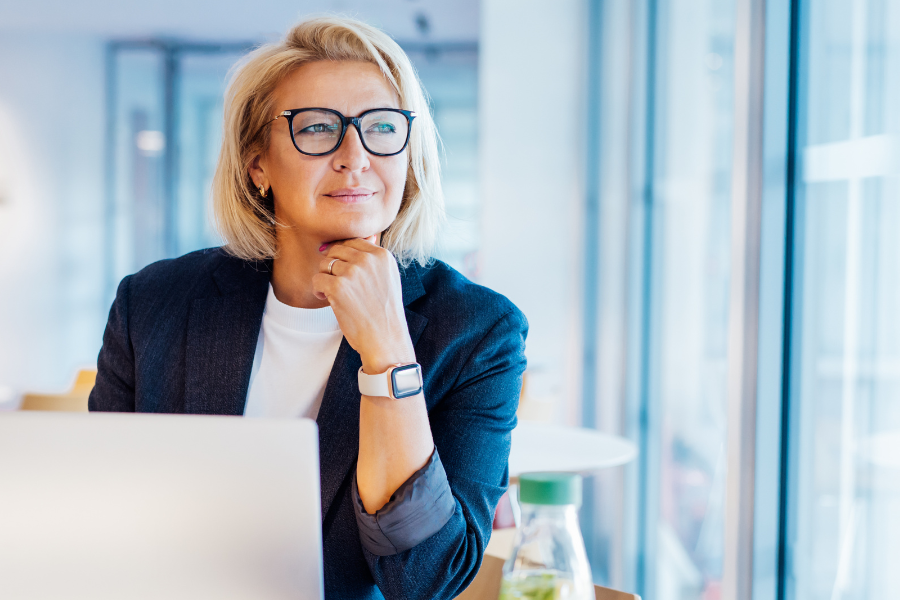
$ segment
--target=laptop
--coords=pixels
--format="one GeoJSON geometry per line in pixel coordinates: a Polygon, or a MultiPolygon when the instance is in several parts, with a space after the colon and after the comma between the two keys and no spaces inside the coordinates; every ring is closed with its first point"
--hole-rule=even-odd
{"type": "Polygon", "coordinates": [[[19,413],[0,413],[0,598],[20,600],[157,600],[282,600],[320,600],[323,596],[318,441],[316,422],[307,419],[277,420],[211,416],[89,413],[19,413]]]}

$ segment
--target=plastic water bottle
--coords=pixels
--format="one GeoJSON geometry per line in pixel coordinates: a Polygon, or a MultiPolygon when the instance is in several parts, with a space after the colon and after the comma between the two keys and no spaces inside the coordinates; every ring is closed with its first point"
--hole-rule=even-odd
{"type": "Polygon", "coordinates": [[[522,516],[520,528],[516,535],[513,553],[504,566],[499,600],[595,600],[592,577],[579,525],[577,511],[582,499],[582,478],[576,474],[556,473],[528,473],[519,477],[519,495],[522,516]]]}

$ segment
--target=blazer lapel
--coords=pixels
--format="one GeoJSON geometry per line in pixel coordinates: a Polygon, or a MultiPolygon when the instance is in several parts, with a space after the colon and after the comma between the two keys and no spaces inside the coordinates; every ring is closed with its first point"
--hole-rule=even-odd
{"type": "Polygon", "coordinates": [[[356,374],[361,365],[360,355],[343,339],[330,374],[318,415],[320,470],[322,511],[321,516],[324,521],[332,502],[348,473],[356,463],[359,446],[359,393],[357,387],[356,374]]]}
{"type": "MultiPolygon", "coordinates": [[[[360,356],[344,339],[341,343],[326,387],[318,416],[321,483],[322,517],[324,521],[339,490],[355,470],[359,449],[359,408],[360,396],[357,380],[357,373],[362,364],[360,356]]],[[[404,306],[408,305],[426,293],[414,262],[410,267],[400,269],[404,306]]],[[[416,344],[427,323],[427,318],[406,308],[405,312],[412,342],[416,344]]]]}
{"type": "Polygon", "coordinates": [[[184,412],[198,414],[243,415],[250,376],[271,274],[268,263],[251,263],[229,257],[213,274],[221,296],[196,299],[193,303],[188,322],[186,354],[186,372],[184,402],[184,412]]]}

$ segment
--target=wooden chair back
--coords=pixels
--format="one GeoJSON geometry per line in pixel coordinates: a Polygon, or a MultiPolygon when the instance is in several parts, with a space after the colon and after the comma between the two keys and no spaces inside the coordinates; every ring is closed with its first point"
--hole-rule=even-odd
{"type": "Polygon", "coordinates": [[[24,394],[20,410],[80,412],[88,412],[88,398],[96,380],[96,370],[82,370],[78,374],[72,388],[64,394],[24,394]]]}
{"type": "MultiPolygon", "coordinates": [[[[457,600],[497,600],[499,596],[504,560],[495,556],[485,555],[481,568],[472,584],[461,594],[457,596],[457,600]]],[[[640,596],[595,585],[595,600],[640,600],[640,596]]]]}

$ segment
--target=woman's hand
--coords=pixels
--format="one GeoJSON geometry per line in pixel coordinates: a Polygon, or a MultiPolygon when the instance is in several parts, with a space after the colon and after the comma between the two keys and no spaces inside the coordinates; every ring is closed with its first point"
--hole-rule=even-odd
{"type": "Polygon", "coordinates": [[[351,239],[335,243],[323,250],[324,256],[319,265],[319,272],[312,279],[314,293],[321,299],[327,299],[349,344],[360,354],[364,371],[370,374],[382,373],[394,364],[416,362],[415,352],[409,336],[402,299],[401,281],[396,261],[390,252],[376,245],[376,236],[364,239],[351,239]]]}
{"type": "MultiPolygon", "coordinates": [[[[324,256],[312,281],[314,293],[321,299],[327,299],[349,344],[360,354],[364,371],[369,374],[383,373],[392,365],[417,361],[406,321],[399,270],[393,255],[377,245],[375,236],[365,239],[352,239],[336,243],[324,250],[324,256]]],[[[373,514],[385,505],[402,483],[426,464],[434,448],[424,396],[420,395],[399,400],[377,397],[361,396],[359,454],[357,466],[357,484],[360,498],[367,513],[373,514]]]]}

